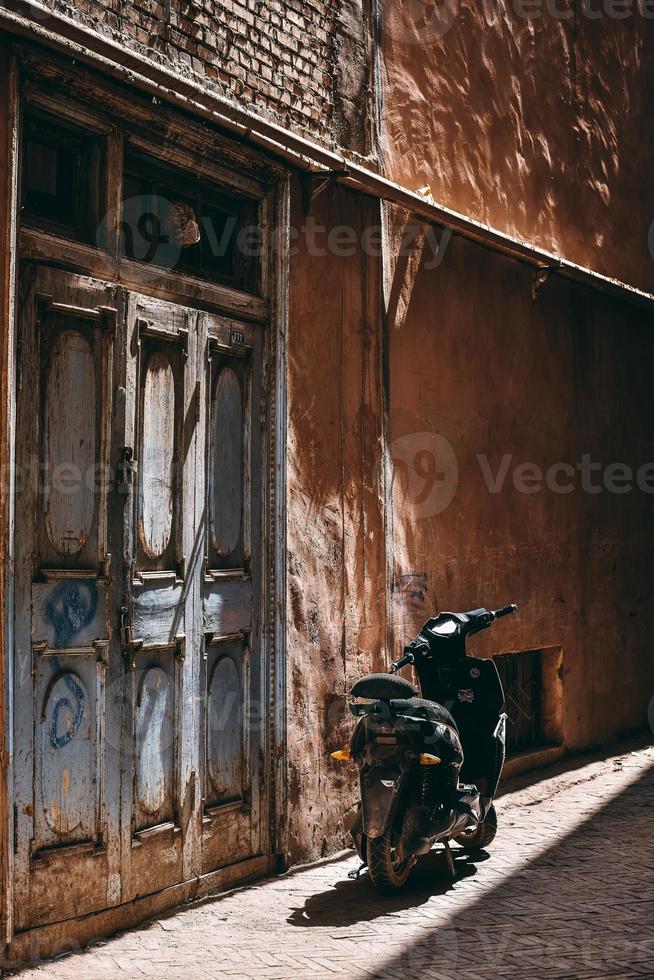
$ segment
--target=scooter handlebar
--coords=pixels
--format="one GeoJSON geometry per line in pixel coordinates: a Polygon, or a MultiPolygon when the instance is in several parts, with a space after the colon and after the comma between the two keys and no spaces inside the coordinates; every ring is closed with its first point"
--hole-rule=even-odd
{"type": "Polygon", "coordinates": [[[391,673],[394,673],[402,668],[408,664],[414,663],[415,658],[413,653],[410,652],[401,657],[398,661],[391,663],[390,670],[391,673]]]}
{"type": "Polygon", "coordinates": [[[494,619],[498,619],[516,612],[518,608],[516,604],[512,603],[501,608],[493,612],[494,619]]]}

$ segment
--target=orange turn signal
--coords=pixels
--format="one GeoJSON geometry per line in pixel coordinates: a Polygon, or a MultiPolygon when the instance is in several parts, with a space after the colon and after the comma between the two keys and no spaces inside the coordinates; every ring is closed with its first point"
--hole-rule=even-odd
{"type": "Polygon", "coordinates": [[[441,759],[434,755],[427,753],[421,753],[420,758],[420,764],[425,765],[437,765],[441,763],[441,759]]]}
{"type": "Polygon", "coordinates": [[[345,748],[332,753],[331,754],[331,758],[336,761],[351,761],[351,754],[349,748],[345,748]]]}

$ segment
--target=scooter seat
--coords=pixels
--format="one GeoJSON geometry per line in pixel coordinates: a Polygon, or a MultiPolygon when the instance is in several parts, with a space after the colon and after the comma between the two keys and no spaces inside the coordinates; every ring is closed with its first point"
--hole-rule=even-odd
{"type": "Polygon", "coordinates": [[[417,689],[406,679],[393,674],[378,673],[364,676],[354,684],[350,692],[353,697],[358,697],[378,700],[411,699],[417,694],[417,689]]]}

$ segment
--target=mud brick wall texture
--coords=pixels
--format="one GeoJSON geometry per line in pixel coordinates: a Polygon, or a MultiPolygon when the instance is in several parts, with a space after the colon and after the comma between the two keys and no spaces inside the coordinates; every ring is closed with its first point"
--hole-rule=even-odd
{"type": "Polygon", "coordinates": [[[192,0],[141,0],[137,3],[120,0],[42,0],[47,6],[148,58],[154,60],[287,127],[334,145],[343,145],[360,152],[367,152],[367,105],[369,98],[369,18],[364,8],[368,0],[192,0]]]}

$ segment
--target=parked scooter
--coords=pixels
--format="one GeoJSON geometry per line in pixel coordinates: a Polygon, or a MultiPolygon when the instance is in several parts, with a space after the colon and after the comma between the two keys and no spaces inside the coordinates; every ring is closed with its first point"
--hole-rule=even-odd
{"type": "Polygon", "coordinates": [[[453,840],[471,853],[489,846],[497,831],[497,817],[493,802],[505,756],[506,718],[502,685],[493,660],[467,657],[466,638],[489,627],[495,620],[518,611],[513,603],[493,612],[484,608],[462,613],[443,613],[427,621],[416,638],[404,648],[404,656],[391,665],[389,674],[371,674],[360,679],[351,689],[352,698],[367,700],[350,702],[349,708],[358,719],[348,748],[331,754],[334,760],[355,762],[359,766],[361,802],[350,830],[362,863],[354,877],[367,865],[372,882],[382,891],[393,891],[404,887],[417,860],[436,844],[443,844],[449,872],[454,879],[454,864],[449,842],[453,840]],[[414,685],[395,673],[409,663],[415,666],[423,697],[419,697],[414,685]]]}

